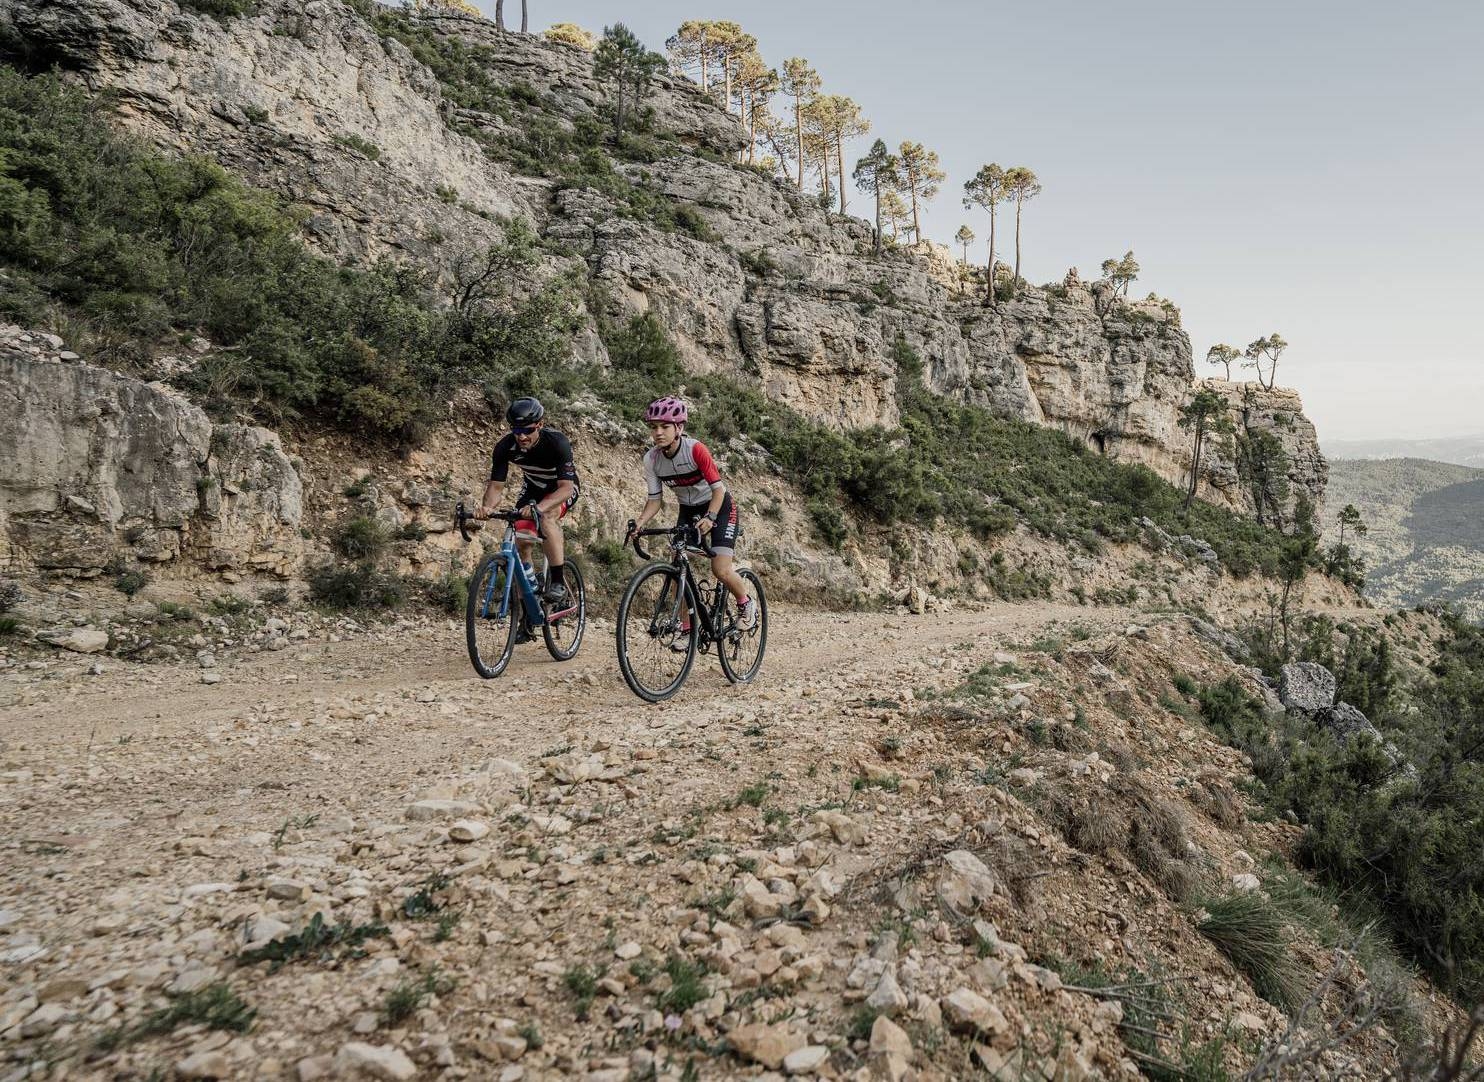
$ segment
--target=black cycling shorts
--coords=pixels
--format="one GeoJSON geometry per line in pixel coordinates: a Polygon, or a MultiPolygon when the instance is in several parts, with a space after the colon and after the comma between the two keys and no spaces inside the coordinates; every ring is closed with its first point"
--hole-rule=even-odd
{"type": "MultiPolygon", "coordinates": [[[[530,504],[537,503],[555,491],[555,486],[549,487],[536,486],[528,481],[523,484],[514,506],[520,508],[530,504]]],[[[572,494],[556,509],[558,519],[564,518],[578,499],[580,492],[580,487],[574,481],[572,494]]]]}
{"type": "MultiPolygon", "coordinates": [[[[739,516],[731,494],[727,492],[717,513],[715,524],[706,540],[717,555],[733,556],[740,527],[739,516]]],[[[707,512],[708,504],[687,505],[680,504],[677,525],[690,525],[707,512]]]]}

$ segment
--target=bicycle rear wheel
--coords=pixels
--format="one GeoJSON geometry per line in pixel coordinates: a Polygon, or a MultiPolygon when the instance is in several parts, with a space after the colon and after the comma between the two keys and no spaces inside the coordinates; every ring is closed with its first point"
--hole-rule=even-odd
{"type": "Polygon", "coordinates": [[[580,569],[573,561],[567,561],[564,566],[564,580],[570,599],[556,615],[548,613],[542,627],[543,636],[549,653],[557,661],[569,660],[578,653],[585,631],[585,589],[580,569]]]}
{"type": "Polygon", "coordinates": [[[752,628],[744,631],[737,626],[738,611],[735,599],[728,591],[721,623],[722,634],[717,646],[718,654],[724,674],[731,683],[746,683],[754,679],[760,670],[767,642],[768,618],[767,604],[761,580],[750,568],[741,568],[737,572],[747,585],[748,591],[757,609],[756,619],[752,628]]]}
{"type": "Polygon", "coordinates": [[[617,650],[620,669],[629,688],[646,701],[659,702],[675,694],[687,678],[696,656],[698,632],[697,621],[686,598],[681,596],[683,578],[675,568],[664,564],[652,564],[636,573],[630,581],[621,600],[617,616],[617,650]]]}
{"type": "Polygon", "coordinates": [[[501,676],[511,659],[522,614],[518,591],[510,589],[510,605],[503,616],[498,613],[507,588],[508,562],[501,554],[495,553],[483,558],[470,580],[466,606],[466,636],[470,659],[477,673],[486,680],[501,676]]]}

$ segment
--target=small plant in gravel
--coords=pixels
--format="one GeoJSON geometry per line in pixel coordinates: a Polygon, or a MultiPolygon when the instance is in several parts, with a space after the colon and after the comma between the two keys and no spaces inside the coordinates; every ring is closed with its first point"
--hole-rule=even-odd
{"type": "Polygon", "coordinates": [[[161,617],[183,621],[193,621],[196,617],[195,612],[187,605],[169,601],[159,601],[157,605],[157,611],[161,617]]]}
{"type": "Polygon", "coordinates": [[[432,936],[432,942],[444,942],[451,939],[454,931],[461,919],[462,913],[444,912],[439,916],[437,926],[432,936]]]}
{"type": "Polygon", "coordinates": [[[733,807],[748,805],[755,808],[760,807],[767,797],[771,788],[764,782],[759,782],[741,789],[732,803],[733,807]]]}
{"type": "Polygon", "coordinates": [[[386,1024],[394,1025],[408,1018],[424,1005],[434,995],[445,994],[453,989],[454,981],[435,967],[418,980],[404,980],[388,992],[383,1003],[381,1015],[386,1024]]]}
{"type": "Polygon", "coordinates": [[[597,992],[597,984],[600,974],[581,964],[573,964],[563,974],[563,984],[576,1002],[579,1019],[585,1019],[597,992]]]}
{"type": "Polygon", "coordinates": [[[538,1025],[534,1022],[526,1022],[517,1029],[517,1034],[527,1042],[528,1050],[538,1050],[544,1046],[544,1039],[538,1025]]]}
{"type": "Polygon", "coordinates": [[[176,997],[167,1007],[157,1009],[132,1026],[121,1026],[106,1032],[96,1042],[100,1051],[110,1051],[139,1039],[172,1032],[181,1025],[197,1025],[216,1030],[245,1033],[251,1029],[257,1012],[224,983],[218,982],[196,991],[176,997]]]}
{"type": "Polygon", "coordinates": [[[703,981],[708,971],[703,963],[693,961],[678,954],[670,954],[663,971],[670,977],[670,987],[659,996],[658,1005],[659,1009],[668,1013],[683,1014],[708,996],[703,981]]]}
{"type": "Polygon", "coordinates": [[[864,1006],[857,1009],[851,1017],[846,1036],[849,1041],[868,1040],[876,1020],[882,1012],[874,1008],[864,1006]]]}
{"type": "Polygon", "coordinates": [[[313,960],[327,962],[347,957],[364,956],[363,944],[369,939],[386,937],[391,933],[387,926],[378,922],[358,925],[346,921],[327,926],[321,913],[316,913],[299,933],[282,938],[238,956],[239,965],[250,965],[265,961],[270,962],[270,974],[292,962],[313,960]]]}
{"type": "Polygon", "coordinates": [[[439,873],[428,877],[419,885],[419,889],[407,897],[402,904],[402,913],[410,919],[425,919],[438,913],[444,908],[434,895],[447,888],[451,880],[446,876],[439,873]]]}

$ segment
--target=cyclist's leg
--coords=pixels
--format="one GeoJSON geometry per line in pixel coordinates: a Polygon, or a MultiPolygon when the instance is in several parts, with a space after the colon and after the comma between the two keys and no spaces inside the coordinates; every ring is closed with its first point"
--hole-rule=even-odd
{"type": "Polygon", "coordinates": [[[548,564],[552,571],[552,582],[562,582],[562,574],[560,570],[565,564],[565,550],[564,535],[561,522],[574,505],[580,493],[580,489],[575,484],[572,494],[558,507],[542,517],[541,528],[544,550],[547,557],[548,564]]]}
{"type": "Polygon", "coordinates": [[[548,600],[555,602],[566,600],[565,579],[565,545],[561,520],[576,502],[578,491],[574,485],[574,491],[561,505],[544,515],[541,522],[541,532],[549,571],[548,600]]]}
{"type": "Polygon", "coordinates": [[[716,555],[710,563],[716,580],[725,584],[739,604],[749,599],[746,584],[733,569],[736,542],[739,528],[739,518],[735,503],[730,493],[727,493],[718,511],[716,523],[710,534],[709,543],[716,555]]]}

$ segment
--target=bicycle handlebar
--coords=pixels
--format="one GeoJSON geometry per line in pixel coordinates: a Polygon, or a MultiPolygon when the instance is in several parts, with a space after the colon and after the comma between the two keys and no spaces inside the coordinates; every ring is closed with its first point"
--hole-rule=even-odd
{"type": "Polygon", "coordinates": [[[468,511],[463,502],[459,501],[456,506],[455,519],[458,530],[466,542],[472,542],[470,531],[476,531],[482,528],[482,520],[487,519],[497,519],[512,523],[524,520],[529,520],[535,523],[539,533],[542,516],[535,504],[529,505],[531,514],[527,515],[518,510],[510,511],[496,511],[482,517],[468,511]]]}
{"type": "Polygon", "coordinates": [[[665,536],[674,539],[679,536],[686,536],[685,544],[699,549],[706,555],[713,558],[717,555],[705,538],[701,537],[699,533],[693,525],[669,527],[653,527],[640,530],[633,529],[634,521],[630,520],[630,531],[632,544],[636,552],[643,559],[648,561],[654,558],[640,545],[640,538],[648,536],[665,536]]]}

